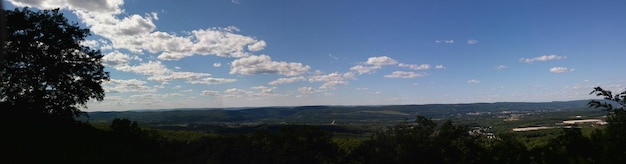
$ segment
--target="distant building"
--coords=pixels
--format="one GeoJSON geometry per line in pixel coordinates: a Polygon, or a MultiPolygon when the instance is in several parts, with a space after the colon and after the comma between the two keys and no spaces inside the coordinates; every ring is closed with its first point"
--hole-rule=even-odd
{"type": "Polygon", "coordinates": [[[541,126],[543,127],[531,127],[519,128],[515,128],[512,130],[516,132],[527,131],[533,131],[535,130],[550,129],[555,127],[545,127],[541,126]]]}
{"type": "Polygon", "coordinates": [[[601,125],[605,125],[608,124],[608,123],[602,120],[598,119],[586,119],[582,120],[571,120],[563,121],[563,124],[581,124],[592,123],[601,125]]]}

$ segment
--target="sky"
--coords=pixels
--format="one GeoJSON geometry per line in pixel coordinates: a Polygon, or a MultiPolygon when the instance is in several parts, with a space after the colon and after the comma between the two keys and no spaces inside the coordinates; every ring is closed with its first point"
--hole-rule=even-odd
{"type": "Polygon", "coordinates": [[[33,9],[46,9],[59,8],[69,20],[91,30],[92,34],[82,44],[102,51],[105,70],[110,72],[110,80],[102,84],[106,94],[105,100],[89,102],[83,111],[121,111],[142,109],[254,107],[267,106],[442,104],[488,102],[542,102],[576,100],[598,98],[589,94],[596,85],[617,92],[626,89],[626,63],[626,1],[616,0],[597,1],[583,0],[559,1],[529,0],[525,1],[489,0],[358,1],[354,0],[190,0],[180,1],[158,0],[4,0],[5,8],[26,7],[33,9]]]}

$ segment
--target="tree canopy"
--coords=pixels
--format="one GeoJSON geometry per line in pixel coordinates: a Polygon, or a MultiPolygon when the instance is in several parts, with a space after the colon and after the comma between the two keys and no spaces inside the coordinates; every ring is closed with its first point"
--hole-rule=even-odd
{"type": "Polygon", "coordinates": [[[4,15],[7,21],[6,28],[7,35],[3,49],[5,61],[0,69],[1,76],[0,81],[0,103],[3,107],[2,109],[26,114],[30,116],[40,116],[64,119],[72,119],[82,113],[80,109],[91,99],[102,101],[105,95],[101,83],[109,79],[109,73],[104,71],[104,67],[101,62],[102,55],[100,51],[80,44],[90,33],[89,29],[82,28],[76,23],[70,23],[58,9],[34,11],[25,8],[20,9],[5,10],[4,15]]]}

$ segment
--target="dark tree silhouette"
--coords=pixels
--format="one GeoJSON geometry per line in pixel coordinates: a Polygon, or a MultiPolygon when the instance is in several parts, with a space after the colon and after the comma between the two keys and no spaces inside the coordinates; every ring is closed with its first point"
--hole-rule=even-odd
{"type": "Polygon", "coordinates": [[[626,91],[613,95],[611,91],[609,90],[605,90],[600,87],[595,87],[593,91],[589,93],[591,94],[595,94],[596,96],[600,96],[604,98],[606,100],[613,101],[613,102],[618,104],[617,108],[612,105],[615,105],[608,102],[603,102],[596,100],[592,100],[587,104],[591,107],[598,108],[602,108],[603,110],[611,112],[622,111],[624,110],[624,106],[626,106],[626,91]]]}
{"type": "Polygon", "coordinates": [[[624,108],[626,105],[626,91],[614,95],[610,90],[605,90],[600,87],[596,87],[590,94],[603,97],[607,101],[603,102],[596,100],[592,100],[587,104],[591,107],[600,108],[609,112],[607,119],[608,125],[603,132],[596,132],[592,137],[596,140],[602,142],[602,153],[603,157],[601,162],[606,163],[626,163],[626,111],[624,108]]]}
{"type": "Polygon", "coordinates": [[[70,120],[83,113],[79,108],[86,108],[85,103],[92,99],[102,101],[105,95],[101,86],[102,82],[109,79],[109,74],[105,71],[100,59],[104,56],[98,51],[79,44],[90,34],[89,30],[81,28],[75,23],[70,23],[57,9],[53,10],[32,11],[27,8],[3,11],[7,21],[6,31],[7,35],[4,48],[5,61],[0,70],[1,77],[0,82],[0,102],[2,110],[19,113],[31,117],[36,116],[59,119],[70,120]]]}

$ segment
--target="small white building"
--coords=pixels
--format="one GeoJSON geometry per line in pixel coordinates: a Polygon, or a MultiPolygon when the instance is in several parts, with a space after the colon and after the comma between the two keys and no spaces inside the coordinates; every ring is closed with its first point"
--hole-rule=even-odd
{"type": "Polygon", "coordinates": [[[602,120],[598,119],[586,119],[582,120],[571,120],[563,121],[563,124],[579,124],[592,123],[601,125],[605,125],[608,124],[608,123],[602,120]]]}

